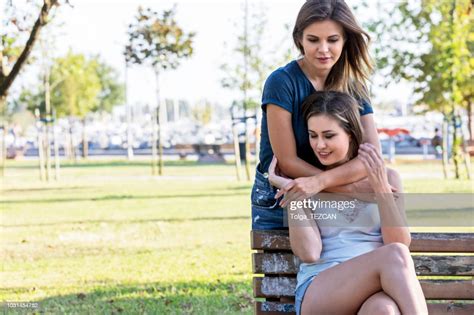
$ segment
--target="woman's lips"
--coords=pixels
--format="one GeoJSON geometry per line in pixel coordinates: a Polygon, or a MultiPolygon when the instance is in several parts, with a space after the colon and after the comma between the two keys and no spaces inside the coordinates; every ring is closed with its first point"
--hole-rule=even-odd
{"type": "Polygon", "coordinates": [[[317,58],[320,63],[327,63],[329,62],[331,58],[329,57],[324,57],[322,58],[317,58]]]}
{"type": "Polygon", "coordinates": [[[321,159],[325,159],[331,154],[330,152],[328,153],[319,152],[317,153],[318,157],[320,157],[321,159]]]}

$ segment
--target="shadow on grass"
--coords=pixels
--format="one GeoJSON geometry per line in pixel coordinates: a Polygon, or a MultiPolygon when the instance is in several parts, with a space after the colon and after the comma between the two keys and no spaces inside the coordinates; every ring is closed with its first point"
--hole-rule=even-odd
{"type": "Polygon", "coordinates": [[[171,218],[149,219],[132,220],[128,219],[120,220],[92,220],[70,221],[66,221],[47,223],[28,224],[8,225],[0,225],[0,227],[7,228],[27,227],[46,226],[57,226],[71,224],[99,224],[103,223],[116,224],[140,224],[158,222],[176,223],[192,221],[226,221],[250,219],[250,216],[229,216],[227,217],[199,217],[191,218],[187,217],[183,218],[171,218]]]}
{"type": "Polygon", "coordinates": [[[4,190],[5,193],[24,192],[39,192],[46,191],[65,190],[83,190],[89,188],[84,186],[79,186],[69,187],[65,186],[67,187],[51,187],[37,188],[33,188],[13,189],[8,189],[4,190]]]}
{"type": "Polygon", "coordinates": [[[111,283],[91,290],[78,291],[73,294],[53,296],[36,301],[40,304],[39,314],[161,314],[252,314],[254,300],[251,291],[251,281],[217,281],[212,282],[196,281],[169,283],[162,283],[158,282],[152,283],[124,285],[111,283]]]}
{"type": "Polygon", "coordinates": [[[239,192],[237,193],[206,194],[184,194],[162,195],[109,195],[98,197],[72,198],[61,198],[39,199],[10,200],[3,200],[2,203],[5,204],[13,204],[36,203],[68,202],[100,201],[130,200],[158,199],[187,198],[193,199],[196,198],[223,197],[228,197],[242,195],[249,195],[249,192],[239,192]]]}
{"type": "MultiPolygon", "coordinates": [[[[69,162],[61,163],[61,168],[81,168],[122,167],[151,167],[151,161],[123,161],[119,160],[117,161],[82,161],[75,163],[69,162]]],[[[232,166],[233,164],[228,162],[212,163],[200,163],[196,161],[164,161],[164,168],[169,167],[187,167],[191,166],[195,167],[218,166],[232,166]]],[[[35,163],[12,163],[11,165],[7,165],[6,168],[11,169],[37,169],[38,165],[35,163]]]]}

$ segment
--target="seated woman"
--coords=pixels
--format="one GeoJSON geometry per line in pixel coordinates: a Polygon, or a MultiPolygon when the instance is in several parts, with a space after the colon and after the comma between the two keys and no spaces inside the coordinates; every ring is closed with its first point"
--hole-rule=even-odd
{"type": "Polygon", "coordinates": [[[295,306],[298,314],[428,314],[426,303],[408,248],[411,239],[401,198],[395,199],[390,186],[402,191],[400,178],[395,171],[387,171],[380,153],[370,143],[362,144],[362,130],[357,101],[346,93],[322,91],[309,96],[303,103],[303,114],[307,122],[311,148],[321,163],[329,170],[356,158],[361,160],[367,172],[369,182],[374,191],[376,203],[346,198],[345,203],[336,195],[328,194],[335,203],[323,203],[320,197],[324,194],[319,194],[303,203],[303,195],[286,196],[296,182],[279,174],[276,158],[270,164],[270,182],[280,189],[275,198],[286,194],[282,201],[282,206],[287,206],[290,241],[293,252],[302,261],[297,277],[297,285],[295,295],[295,306]],[[338,205],[334,210],[332,205],[338,205]]]}

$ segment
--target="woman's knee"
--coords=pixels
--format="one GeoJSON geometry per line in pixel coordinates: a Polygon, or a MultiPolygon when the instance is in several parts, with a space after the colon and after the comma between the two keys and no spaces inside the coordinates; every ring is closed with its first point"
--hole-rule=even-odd
{"type": "Polygon", "coordinates": [[[413,261],[411,257],[410,252],[408,248],[405,244],[395,242],[385,245],[381,248],[383,252],[382,257],[386,265],[395,265],[400,267],[413,268],[413,261]]]}
{"type": "Polygon", "coordinates": [[[362,305],[357,314],[360,315],[365,315],[365,314],[369,315],[373,314],[390,315],[401,314],[400,310],[399,310],[398,306],[394,300],[383,292],[378,292],[367,299],[362,305]]]}

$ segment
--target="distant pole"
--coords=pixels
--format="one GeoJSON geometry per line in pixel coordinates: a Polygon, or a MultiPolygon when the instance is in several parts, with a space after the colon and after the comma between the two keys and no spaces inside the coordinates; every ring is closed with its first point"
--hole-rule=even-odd
{"type": "Polygon", "coordinates": [[[133,160],[134,154],[132,144],[132,135],[131,131],[132,117],[131,108],[128,101],[128,63],[129,62],[125,61],[125,104],[126,108],[127,126],[127,157],[129,161],[133,160]]]}
{"type": "Polygon", "coordinates": [[[448,126],[447,116],[446,118],[446,113],[443,113],[442,134],[442,159],[443,171],[444,179],[448,179],[448,143],[449,131],[448,126]]]}
{"type": "Polygon", "coordinates": [[[247,180],[250,180],[250,160],[251,156],[250,151],[248,120],[247,114],[248,104],[247,86],[248,76],[248,56],[249,52],[248,43],[248,0],[245,0],[244,19],[244,105],[245,133],[245,166],[246,176],[247,180]]]}
{"type": "Polygon", "coordinates": [[[162,134],[162,130],[161,107],[160,97],[159,76],[159,70],[157,66],[154,67],[154,68],[156,83],[156,99],[157,103],[156,114],[156,119],[155,126],[157,123],[158,127],[157,133],[158,147],[158,175],[163,175],[163,147],[162,134]]]}
{"type": "Polygon", "coordinates": [[[59,148],[57,132],[57,118],[56,111],[54,108],[52,112],[53,114],[53,122],[52,126],[53,132],[54,152],[55,172],[55,180],[58,181],[60,176],[60,169],[59,152],[59,148]]]}
{"type": "Polygon", "coordinates": [[[51,152],[50,137],[49,138],[52,115],[51,114],[51,104],[50,99],[51,101],[50,86],[50,72],[48,64],[45,64],[44,81],[45,105],[45,120],[44,129],[45,131],[44,142],[46,166],[46,179],[48,182],[51,178],[51,152]]]}
{"type": "Polygon", "coordinates": [[[44,155],[44,150],[42,132],[42,127],[40,117],[40,113],[39,108],[36,108],[35,111],[36,122],[37,132],[38,152],[39,170],[39,177],[41,181],[45,179],[45,175],[44,158],[43,153],[44,155]]]}
{"type": "Polygon", "coordinates": [[[2,123],[3,128],[3,132],[0,138],[0,177],[4,177],[4,172],[6,160],[7,151],[6,144],[6,138],[8,130],[6,114],[6,96],[0,96],[0,106],[3,110],[2,115],[3,120],[2,123]]]}
{"type": "Polygon", "coordinates": [[[158,139],[157,133],[158,135],[157,126],[157,108],[152,108],[151,118],[152,126],[152,157],[151,161],[152,171],[152,176],[157,175],[156,163],[157,151],[157,137],[158,139]]]}

